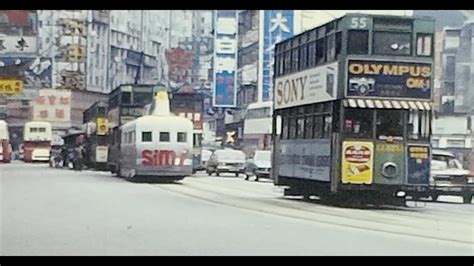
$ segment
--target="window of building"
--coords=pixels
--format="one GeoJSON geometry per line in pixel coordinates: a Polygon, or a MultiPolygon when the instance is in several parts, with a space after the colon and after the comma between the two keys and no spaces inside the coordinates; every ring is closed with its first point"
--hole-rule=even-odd
{"type": "Polygon", "coordinates": [[[304,137],[305,139],[309,139],[313,138],[313,116],[311,115],[306,115],[304,124],[305,122],[304,137]]]}
{"type": "Polygon", "coordinates": [[[148,132],[142,132],[142,140],[140,141],[145,142],[152,142],[152,132],[150,131],[146,131],[148,132]]]}
{"type": "Polygon", "coordinates": [[[168,132],[160,132],[159,137],[159,141],[162,142],[169,142],[170,140],[170,133],[168,132]]]}
{"type": "Polygon", "coordinates": [[[367,31],[355,30],[349,30],[348,32],[347,53],[350,54],[368,54],[369,46],[369,32],[367,31]]]}
{"type": "Polygon", "coordinates": [[[433,44],[432,39],[433,38],[432,34],[418,34],[417,37],[417,56],[428,56],[428,57],[432,55],[432,48],[433,44]]]}
{"type": "Polygon", "coordinates": [[[373,32],[373,53],[379,55],[407,55],[405,56],[411,55],[411,33],[397,32],[373,32]]]}
{"type": "Polygon", "coordinates": [[[177,142],[186,142],[187,140],[187,134],[184,132],[178,132],[177,135],[177,142]]]}
{"type": "Polygon", "coordinates": [[[372,138],[373,126],[373,114],[374,110],[368,109],[356,109],[348,108],[345,112],[344,128],[344,132],[348,137],[357,138],[372,138]]]}

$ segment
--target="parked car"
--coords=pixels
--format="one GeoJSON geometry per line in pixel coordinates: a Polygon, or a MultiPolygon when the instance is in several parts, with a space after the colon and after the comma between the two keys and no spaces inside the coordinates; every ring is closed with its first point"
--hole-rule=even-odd
{"type": "Polygon", "coordinates": [[[237,178],[240,173],[244,174],[245,168],[245,155],[242,151],[238,150],[228,149],[224,149],[222,150],[217,150],[213,152],[209,159],[207,163],[206,171],[210,176],[214,172],[218,177],[222,173],[234,173],[237,178]]]}
{"type": "Polygon", "coordinates": [[[247,159],[246,168],[246,175],[247,179],[251,176],[255,176],[257,181],[260,178],[269,178],[270,174],[271,166],[271,151],[269,150],[256,150],[254,156],[248,160],[247,159]]]}
{"type": "Polygon", "coordinates": [[[430,185],[431,189],[430,193],[433,201],[436,201],[440,195],[452,195],[461,196],[463,199],[463,203],[471,203],[474,192],[474,174],[468,170],[464,169],[461,162],[455,158],[454,154],[450,152],[441,150],[433,150],[431,165],[431,170],[430,185]]]}

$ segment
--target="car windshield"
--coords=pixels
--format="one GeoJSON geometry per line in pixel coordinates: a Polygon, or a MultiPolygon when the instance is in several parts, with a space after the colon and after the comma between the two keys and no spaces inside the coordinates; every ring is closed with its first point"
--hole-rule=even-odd
{"type": "Polygon", "coordinates": [[[432,160],[446,163],[448,169],[463,169],[462,163],[457,159],[452,156],[449,155],[433,154],[433,156],[432,160]]]}
{"type": "Polygon", "coordinates": [[[257,161],[271,161],[271,151],[258,151],[255,153],[254,160],[257,161]]]}
{"type": "Polygon", "coordinates": [[[219,160],[232,160],[241,161],[245,161],[245,155],[244,153],[240,151],[230,150],[223,150],[221,151],[217,151],[216,154],[219,160]]]}

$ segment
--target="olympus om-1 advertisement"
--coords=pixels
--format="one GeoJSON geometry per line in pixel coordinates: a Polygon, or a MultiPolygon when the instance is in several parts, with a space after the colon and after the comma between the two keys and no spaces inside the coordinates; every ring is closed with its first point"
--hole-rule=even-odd
{"type": "Polygon", "coordinates": [[[375,97],[431,99],[432,83],[432,65],[428,63],[399,62],[381,61],[352,60],[348,60],[347,73],[346,96],[351,97],[375,97]]]}

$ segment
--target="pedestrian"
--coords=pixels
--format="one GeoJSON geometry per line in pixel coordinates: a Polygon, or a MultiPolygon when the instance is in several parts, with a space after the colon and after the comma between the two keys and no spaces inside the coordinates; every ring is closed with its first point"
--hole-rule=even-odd
{"type": "Polygon", "coordinates": [[[75,169],[78,171],[82,171],[83,152],[83,148],[82,145],[79,144],[75,149],[76,157],[75,169]]]}

